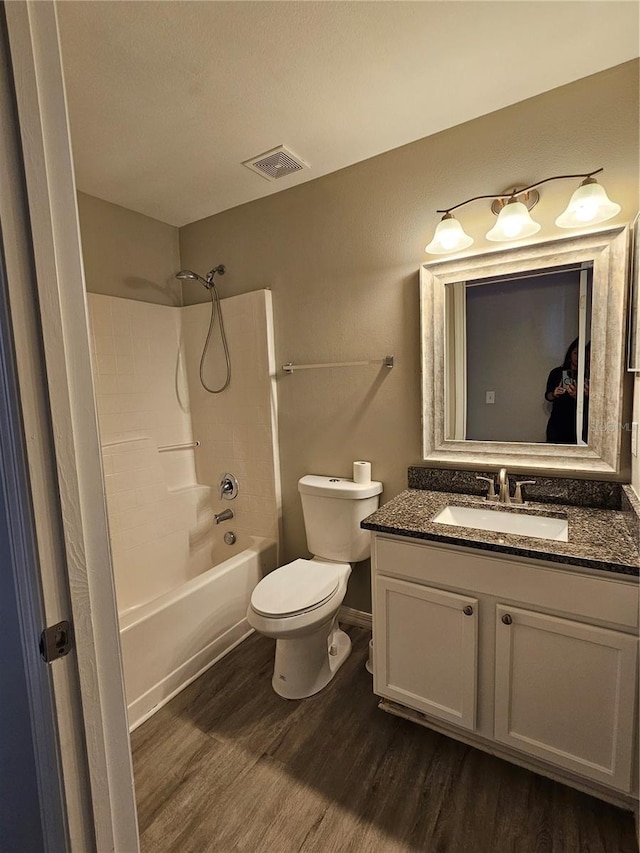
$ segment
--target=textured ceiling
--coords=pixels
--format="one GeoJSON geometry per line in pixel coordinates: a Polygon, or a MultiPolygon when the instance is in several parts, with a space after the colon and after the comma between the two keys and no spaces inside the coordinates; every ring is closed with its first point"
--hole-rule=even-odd
{"type": "Polygon", "coordinates": [[[133,2],[59,0],[58,12],[78,187],[85,192],[174,225],[181,225],[312,179],[638,56],[638,3],[586,0],[515,2],[265,2],[133,2]],[[244,168],[241,162],[284,143],[311,165],[310,169],[272,183],[244,168]]]}

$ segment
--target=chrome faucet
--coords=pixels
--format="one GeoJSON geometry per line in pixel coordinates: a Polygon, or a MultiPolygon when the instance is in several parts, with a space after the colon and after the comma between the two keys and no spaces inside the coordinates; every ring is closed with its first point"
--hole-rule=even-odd
{"type": "Polygon", "coordinates": [[[226,509],[221,512],[214,515],[214,519],[216,524],[218,524],[222,522],[233,518],[235,513],[230,509],[226,509]]]}
{"type": "Polygon", "coordinates": [[[501,468],[498,475],[499,495],[499,503],[506,504],[511,504],[509,477],[508,479],[506,468],[501,468]]]}

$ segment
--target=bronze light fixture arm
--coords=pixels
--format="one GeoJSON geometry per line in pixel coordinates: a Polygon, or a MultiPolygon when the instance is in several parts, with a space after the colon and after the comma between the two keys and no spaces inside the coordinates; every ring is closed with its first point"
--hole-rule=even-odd
{"type": "Polygon", "coordinates": [[[561,179],[573,179],[580,178],[587,179],[603,171],[604,167],[598,169],[587,173],[575,174],[570,174],[554,176],[541,180],[521,189],[515,189],[511,192],[507,193],[503,193],[482,195],[475,196],[455,205],[445,209],[439,209],[435,212],[446,214],[476,200],[487,199],[507,199],[516,197],[525,193],[545,183],[561,179]]]}

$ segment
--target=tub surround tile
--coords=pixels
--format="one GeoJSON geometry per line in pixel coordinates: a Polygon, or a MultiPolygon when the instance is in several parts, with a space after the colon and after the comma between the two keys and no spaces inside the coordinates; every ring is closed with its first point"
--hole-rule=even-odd
{"type": "Polygon", "coordinates": [[[189,387],[190,411],[194,434],[202,443],[195,456],[197,481],[217,486],[222,471],[233,472],[240,482],[239,496],[230,505],[235,514],[233,531],[278,539],[279,507],[275,497],[278,491],[277,430],[272,411],[272,375],[275,371],[275,360],[269,350],[268,333],[271,295],[264,291],[255,291],[223,300],[222,306],[232,366],[232,382],[223,395],[211,395],[202,388],[198,378],[200,357],[209,322],[208,306],[201,304],[182,308],[184,329],[184,358],[189,387]],[[263,482],[253,481],[257,475],[263,482]]]}
{"type": "Polygon", "coordinates": [[[467,547],[632,576],[640,576],[640,559],[637,545],[629,532],[627,515],[620,511],[554,503],[529,502],[525,507],[488,503],[481,497],[464,495],[456,491],[443,491],[420,489],[408,489],[387,503],[362,522],[361,527],[374,531],[467,547]],[[433,523],[432,518],[447,505],[469,506],[511,512],[522,512],[568,518],[569,542],[561,542],[433,523]]]}
{"type": "MultiPolygon", "coordinates": [[[[515,474],[508,471],[513,494],[516,480],[533,479],[536,483],[523,487],[523,491],[528,499],[541,503],[554,503],[603,509],[621,510],[622,484],[606,481],[538,476],[534,473],[528,475],[523,473],[515,474]]],[[[497,480],[497,470],[479,471],[440,469],[418,466],[411,466],[408,470],[408,488],[471,495],[485,496],[487,492],[487,483],[476,478],[479,476],[492,477],[497,480]]]]}
{"type": "MultiPolygon", "coordinates": [[[[165,591],[170,565],[190,560],[192,543],[200,538],[204,516],[211,525],[213,513],[229,507],[217,501],[219,476],[226,470],[235,473],[240,482],[240,495],[231,505],[235,515],[231,528],[237,533],[277,539],[279,530],[277,447],[277,434],[272,412],[274,358],[269,359],[268,322],[270,298],[264,290],[223,299],[224,318],[234,334],[228,334],[232,365],[232,384],[223,395],[208,394],[199,382],[199,364],[211,314],[208,303],[179,308],[95,294],[88,294],[94,372],[118,603],[122,610],[136,603],[132,590],[146,599],[151,592],[165,591]],[[200,448],[158,453],[160,446],[191,443],[196,437],[201,443],[200,448]],[[206,513],[197,512],[198,501],[206,503],[206,513]],[[198,496],[182,490],[204,488],[198,496]]],[[[221,355],[212,344],[210,356],[214,364],[221,355]]]]}

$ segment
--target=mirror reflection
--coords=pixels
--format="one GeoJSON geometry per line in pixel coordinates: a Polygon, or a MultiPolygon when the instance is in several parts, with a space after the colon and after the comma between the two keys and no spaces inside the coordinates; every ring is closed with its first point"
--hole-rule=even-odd
{"type": "Polygon", "coordinates": [[[532,270],[522,274],[448,283],[445,287],[445,411],[445,437],[458,440],[584,445],[588,443],[588,425],[593,262],[532,270]]]}

